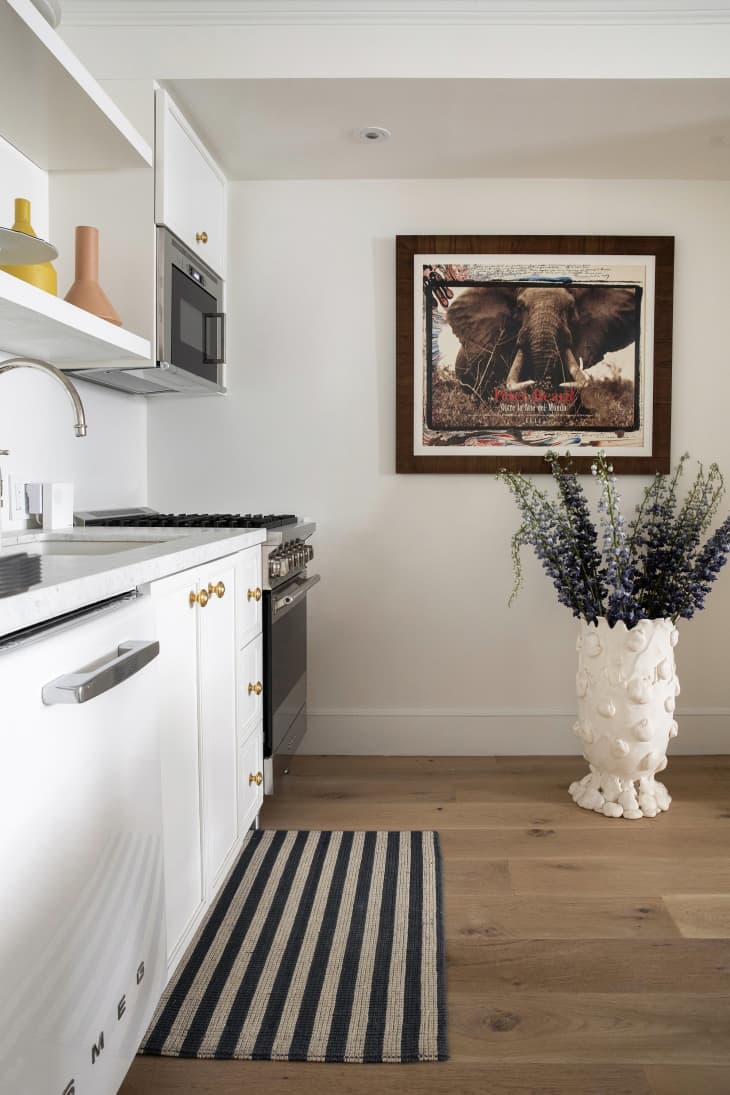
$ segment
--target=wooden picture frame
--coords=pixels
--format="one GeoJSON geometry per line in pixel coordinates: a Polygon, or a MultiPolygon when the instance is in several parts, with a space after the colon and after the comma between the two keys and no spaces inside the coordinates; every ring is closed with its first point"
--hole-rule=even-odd
{"type": "Polygon", "coordinates": [[[503,468],[521,472],[549,472],[544,456],[547,451],[570,452],[577,471],[588,472],[596,450],[603,447],[621,473],[644,474],[670,471],[672,325],[674,237],[626,236],[397,236],[396,241],[396,471],[400,473],[493,473],[503,468]]]}

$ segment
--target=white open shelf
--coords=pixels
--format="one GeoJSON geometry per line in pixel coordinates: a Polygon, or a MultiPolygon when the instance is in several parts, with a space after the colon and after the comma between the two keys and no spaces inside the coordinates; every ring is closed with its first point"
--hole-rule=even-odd
{"type": "Polygon", "coordinates": [[[0,353],[16,356],[26,355],[43,359],[62,368],[90,364],[119,366],[150,361],[152,354],[150,342],[0,270],[0,353]]]}
{"type": "Polygon", "coordinates": [[[0,0],[0,68],[3,90],[0,96],[0,134],[30,160],[45,171],[74,171],[115,169],[151,166],[153,161],[151,149],[66,45],[28,0],[0,0]]]}

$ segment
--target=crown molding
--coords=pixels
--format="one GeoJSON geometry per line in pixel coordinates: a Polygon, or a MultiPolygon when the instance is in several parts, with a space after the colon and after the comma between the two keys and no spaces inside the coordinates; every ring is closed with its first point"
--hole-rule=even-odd
{"type": "Polygon", "coordinates": [[[352,26],[381,25],[624,25],[730,25],[730,3],[721,0],[649,0],[454,0],[203,0],[108,0],[62,0],[64,26],[134,26],[329,25],[352,26]]]}

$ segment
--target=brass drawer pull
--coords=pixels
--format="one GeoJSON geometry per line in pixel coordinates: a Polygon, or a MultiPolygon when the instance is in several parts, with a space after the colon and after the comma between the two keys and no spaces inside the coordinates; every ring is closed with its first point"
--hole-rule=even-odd
{"type": "Polygon", "coordinates": [[[202,609],[208,604],[210,593],[204,588],[197,593],[195,591],[191,591],[189,595],[189,603],[192,608],[197,603],[202,609]]]}
{"type": "Polygon", "coordinates": [[[255,774],[249,774],[248,781],[249,785],[256,784],[256,786],[260,786],[263,781],[263,776],[260,771],[255,774]]]}
{"type": "Polygon", "coordinates": [[[208,235],[206,231],[196,232],[195,238],[198,243],[206,244],[208,241],[208,235]]]}
{"type": "Polygon", "coordinates": [[[218,598],[222,598],[225,593],[225,584],[220,580],[217,584],[209,583],[208,589],[208,593],[211,597],[215,594],[218,598]]]}
{"type": "Polygon", "coordinates": [[[247,598],[249,602],[252,600],[259,602],[262,596],[262,592],[261,588],[257,587],[253,590],[249,589],[247,594],[247,598]]]}
{"type": "Polygon", "coordinates": [[[262,693],[263,687],[261,682],[257,681],[256,683],[248,683],[248,692],[250,696],[253,692],[258,696],[262,693]]]}

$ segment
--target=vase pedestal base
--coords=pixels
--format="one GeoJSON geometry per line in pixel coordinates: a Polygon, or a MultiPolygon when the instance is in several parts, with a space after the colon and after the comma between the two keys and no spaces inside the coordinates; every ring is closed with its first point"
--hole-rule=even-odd
{"type": "Polygon", "coordinates": [[[570,784],[569,792],[576,804],[582,808],[596,812],[608,817],[633,819],[656,816],[660,812],[668,810],[672,800],[665,785],[652,776],[642,777],[636,780],[622,779],[613,774],[600,772],[591,765],[591,771],[581,780],[570,784]]]}

